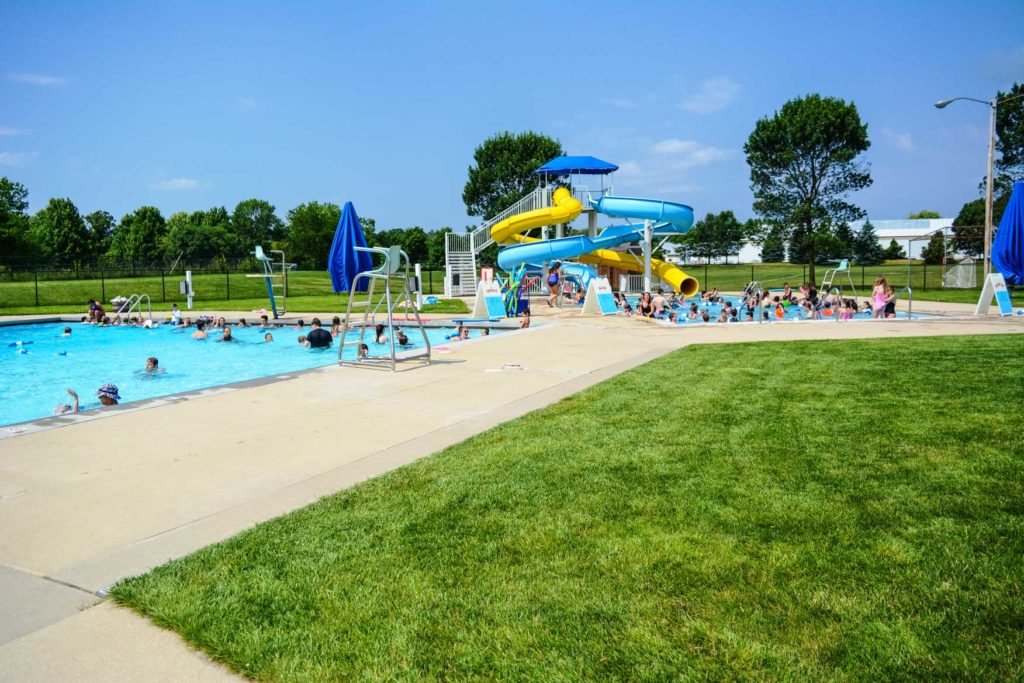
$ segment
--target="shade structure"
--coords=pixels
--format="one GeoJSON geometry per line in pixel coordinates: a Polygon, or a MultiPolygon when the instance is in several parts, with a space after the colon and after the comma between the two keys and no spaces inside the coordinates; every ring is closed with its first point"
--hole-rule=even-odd
{"type": "MultiPolygon", "coordinates": [[[[346,202],[343,209],[329,253],[328,268],[334,293],[352,291],[352,284],[357,274],[372,269],[372,260],[369,252],[356,252],[355,247],[367,247],[367,243],[356,212],[351,202],[346,202]]],[[[356,291],[366,291],[369,281],[366,277],[356,283],[356,291]]]]}
{"type": "Polygon", "coordinates": [[[559,156],[549,161],[535,171],[532,175],[549,175],[553,176],[562,175],[605,175],[618,170],[618,166],[591,156],[559,156]]]}
{"type": "Polygon", "coordinates": [[[1008,284],[1020,286],[1024,284],[1024,180],[1017,180],[1014,184],[1010,198],[1002,217],[992,247],[991,259],[993,270],[1002,273],[1008,284]]]}

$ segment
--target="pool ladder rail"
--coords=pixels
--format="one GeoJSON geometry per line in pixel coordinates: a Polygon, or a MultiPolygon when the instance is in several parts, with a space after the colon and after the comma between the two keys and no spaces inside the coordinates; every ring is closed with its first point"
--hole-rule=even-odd
{"type": "Polygon", "coordinates": [[[152,306],[150,296],[144,293],[139,294],[131,294],[126,301],[119,307],[115,313],[116,316],[123,316],[123,319],[130,319],[131,315],[133,311],[138,311],[139,315],[142,316],[141,302],[145,300],[147,307],[147,311],[149,319],[152,323],[152,306]]]}
{"type": "Polygon", "coordinates": [[[383,256],[383,262],[378,268],[358,273],[352,281],[345,316],[342,323],[338,356],[339,365],[350,365],[362,367],[384,367],[396,372],[396,362],[421,359],[429,364],[431,356],[430,342],[409,288],[410,277],[408,255],[397,246],[385,247],[354,247],[355,250],[383,256]],[[396,328],[393,315],[395,310],[404,303],[405,310],[405,326],[410,326],[408,312],[412,312],[415,319],[415,325],[422,336],[424,348],[420,353],[403,353],[400,359],[396,353],[396,328]],[[364,342],[368,327],[372,330],[377,323],[377,313],[383,305],[385,309],[389,354],[385,356],[367,356],[360,359],[358,350],[364,342]],[[369,283],[361,321],[354,323],[351,316],[353,303],[357,297],[356,284],[363,278],[369,279],[369,283]],[[358,341],[344,342],[349,328],[359,326],[358,341]],[[355,345],[357,350],[356,360],[343,359],[344,348],[355,345]],[[392,279],[401,279],[401,293],[394,299],[391,293],[392,279]],[[374,304],[374,291],[378,281],[383,282],[384,291],[374,304]],[[404,269],[400,272],[404,262],[404,269]]]}

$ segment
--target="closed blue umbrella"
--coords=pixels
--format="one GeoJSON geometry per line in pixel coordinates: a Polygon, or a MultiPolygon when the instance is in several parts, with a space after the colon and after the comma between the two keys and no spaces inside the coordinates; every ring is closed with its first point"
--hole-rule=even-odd
{"type": "MultiPolygon", "coordinates": [[[[369,253],[355,251],[355,247],[367,247],[367,243],[352,202],[346,202],[343,208],[329,254],[328,267],[334,293],[351,291],[353,282],[358,273],[372,269],[372,260],[369,253]]],[[[368,278],[362,278],[356,285],[356,291],[366,292],[368,285],[368,278]]]]}
{"type": "Polygon", "coordinates": [[[994,271],[1002,273],[1008,284],[1024,286],[1024,181],[1018,179],[1014,184],[1011,196],[1001,219],[998,230],[992,245],[991,261],[994,271]]]}

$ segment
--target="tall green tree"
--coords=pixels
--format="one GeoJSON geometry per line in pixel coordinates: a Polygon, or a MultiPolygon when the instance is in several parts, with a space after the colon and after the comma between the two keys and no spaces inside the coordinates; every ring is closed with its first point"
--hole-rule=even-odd
{"type": "Polygon", "coordinates": [[[51,198],[46,207],[39,211],[31,220],[31,231],[34,241],[45,258],[53,263],[64,265],[82,262],[90,256],[92,244],[87,226],[73,202],[67,198],[51,198]]]}
{"type": "Polygon", "coordinates": [[[112,214],[106,211],[97,210],[84,217],[89,230],[90,255],[94,257],[102,256],[109,251],[116,222],[112,214]]]}
{"type": "Polygon", "coordinates": [[[810,280],[815,281],[815,252],[818,245],[830,237],[824,230],[830,225],[858,219],[864,215],[863,210],[848,201],[847,196],[852,192],[868,187],[872,182],[867,165],[858,161],[858,156],[870,147],[866,125],[862,123],[855,105],[840,99],[814,94],[788,101],[777,113],[757,122],[744,147],[750,169],[751,187],[755,197],[754,209],[763,220],[799,237],[796,241],[806,250],[810,280]]]}
{"type": "Polygon", "coordinates": [[[854,257],[857,263],[861,265],[877,265],[883,262],[883,250],[874,227],[870,220],[866,220],[862,227],[857,233],[854,245],[854,257]]]}
{"type": "Polygon", "coordinates": [[[368,246],[379,246],[376,235],[376,223],[374,218],[360,216],[359,218],[360,226],[362,230],[368,246]]]}
{"type": "Polygon", "coordinates": [[[28,191],[24,186],[3,176],[0,180],[0,260],[9,261],[24,260],[30,256],[30,249],[29,232],[30,220],[27,212],[28,204],[28,191]]]}
{"type": "Polygon", "coordinates": [[[564,154],[561,145],[556,139],[531,131],[517,134],[505,131],[489,138],[474,150],[474,165],[468,168],[468,179],[462,192],[468,214],[487,220],[513,204],[540,184],[540,178],[531,174],[550,159],[564,154]]]}
{"type": "Polygon", "coordinates": [[[683,236],[692,238],[689,242],[694,250],[700,255],[711,258],[725,258],[727,262],[730,255],[738,253],[747,237],[747,227],[737,219],[732,211],[727,210],[716,214],[710,213],[683,236]]]}
{"type": "Polygon", "coordinates": [[[287,243],[287,256],[289,261],[293,261],[308,269],[325,269],[336,228],[341,215],[341,208],[333,203],[320,203],[313,201],[296,207],[288,212],[287,243]]]}
{"type": "MultiPolygon", "coordinates": [[[[984,246],[985,199],[979,198],[964,204],[953,223],[954,247],[956,251],[970,256],[977,257],[982,255],[984,246]]],[[[993,223],[997,227],[1010,198],[1010,192],[1006,191],[996,196],[993,202],[993,223]]]]}
{"type": "Polygon", "coordinates": [[[898,260],[907,258],[906,252],[900,244],[894,239],[892,239],[887,247],[883,250],[882,255],[884,260],[898,260]]]}
{"type": "Polygon", "coordinates": [[[943,263],[945,259],[947,246],[942,231],[937,231],[931,237],[928,243],[922,251],[921,256],[925,264],[933,265],[943,263]]]}
{"type": "Polygon", "coordinates": [[[272,241],[281,237],[284,225],[280,218],[276,215],[274,205],[264,200],[252,198],[238,202],[231,216],[231,226],[241,248],[247,251],[253,250],[256,245],[263,245],[269,248],[272,241]]]}
{"type": "Polygon", "coordinates": [[[192,213],[178,212],[168,218],[166,235],[164,239],[164,251],[168,258],[176,259],[180,255],[184,262],[191,263],[235,255],[239,252],[239,241],[227,222],[211,222],[221,217],[218,212],[211,216],[208,212],[197,211],[192,213]]]}
{"type": "Polygon", "coordinates": [[[909,219],[938,219],[942,217],[938,212],[930,210],[923,210],[918,212],[909,214],[907,217],[909,219]]]}
{"type": "Polygon", "coordinates": [[[133,212],[123,216],[113,233],[109,255],[113,258],[124,260],[136,260],[142,262],[150,262],[163,258],[162,241],[166,231],[166,222],[158,208],[150,206],[143,206],[133,212]]]}
{"type": "Polygon", "coordinates": [[[439,229],[427,233],[427,253],[426,264],[433,266],[443,266],[445,263],[445,246],[446,234],[453,232],[452,228],[446,226],[439,229]]]}
{"type": "Polygon", "coordinates": [[[1004,102],[998,106],[996,120],[996,149],[999,155],[996,165],[996,177],[1002,189],[1011,189],[1013,179],[1024,177],[1024,83],[1015,82],[1007,92],[997,92],[996,99],[1001,100],[1012,97],[1018,98],[1004,102]]]}
{"type": "Polygon", "coordinates": [[[765,235],[761,246],[760,257],[762,262],[771,263],[780,263],[786,261],[786,245],[784,231],[776,227],[772,227],[765,235]]]}

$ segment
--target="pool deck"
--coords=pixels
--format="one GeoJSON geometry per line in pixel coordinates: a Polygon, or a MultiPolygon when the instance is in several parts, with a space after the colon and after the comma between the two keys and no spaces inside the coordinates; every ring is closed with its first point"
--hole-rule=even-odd
{"type": "MultiPolygon", "coordinates": [[[[113,412],[108,416],[0,440],[0,653],[0,680],[222,680],[235,676],[168,632],[96,595],[121,578],[134,575],[359,482],[428,455],[500,423],[542,407],[677,348],[704,343],[945,335],[1024,333],[1024,319],[991,317],[970,320],[884,321],[687,326],[673,329],[638,319],[581,317],[578,309],[535,309],[532,329],[437,348],[431,366],[413,365],[395,374],[377,370],[333,366],[297,374],[291,379],[113,412]]],[[[920,302],[914,311],[970,315],[973,305],[920,302]]]]}

